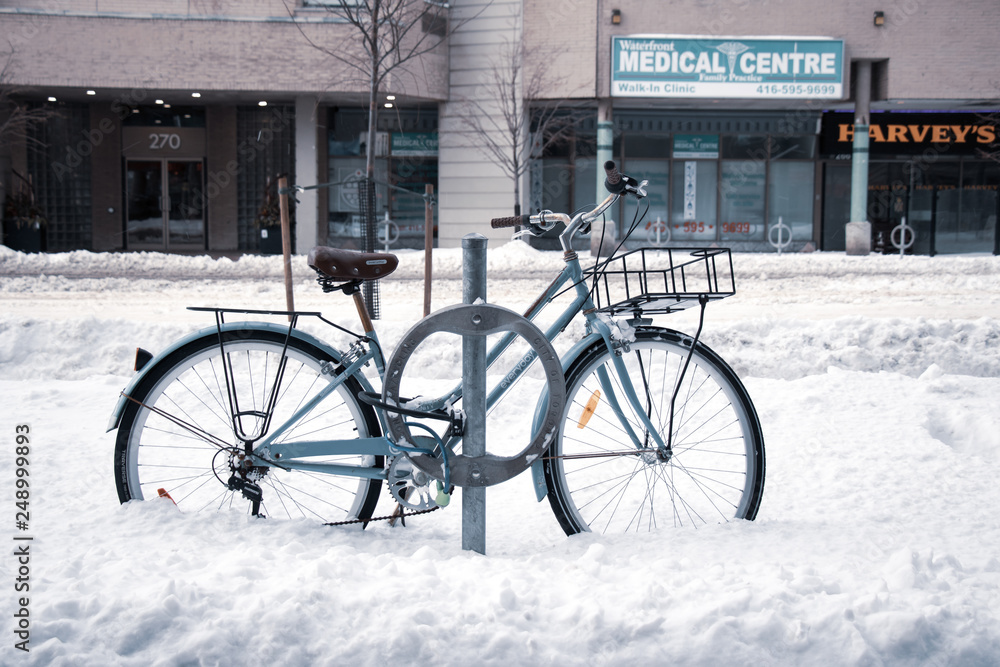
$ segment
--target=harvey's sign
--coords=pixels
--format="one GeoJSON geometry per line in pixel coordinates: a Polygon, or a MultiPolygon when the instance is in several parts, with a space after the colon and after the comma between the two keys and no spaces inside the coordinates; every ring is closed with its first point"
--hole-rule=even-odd
{"type": "MultiPolygon", "coordinates": [[[[1000,113],[889,112],[871,113],[868,130],[870,154],[877,156],[899,155],[903,156],[924,154],[928,149],[955,156],[979,156],[1000,151],[1000,113]]],[[[821,151],[824,156],[848,159],[852,153],[854,133],[853,114],[849,112],[828,112],[823,115],[821,135],[821,151]]]]}
{"type": "Polygon", "coordinates": [[[843,97],[843,41],[823,38],[758,38],[636,35],[612,38],[611,95],[621,97],[686,98],[821,99],[839,99],[843,97]]]}

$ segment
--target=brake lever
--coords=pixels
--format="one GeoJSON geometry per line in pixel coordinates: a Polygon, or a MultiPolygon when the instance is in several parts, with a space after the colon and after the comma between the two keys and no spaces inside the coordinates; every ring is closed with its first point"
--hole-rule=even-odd
{"type": "Polygon", "coordinates": [[[534,223],[528,222],[523,228],[512,235],[512,239],[517,239],[525,235],[535,236],[539,236],[548,230],[534,223]]]}
{"type": "Polygon", "coordinates": [[[640,183],[631,177],[623,176],[626,180],[626,184],[625,189],[639,199],[646,197],[647,195],[645,188],[648,184],[648,180],[642,180],[640,183]]]}

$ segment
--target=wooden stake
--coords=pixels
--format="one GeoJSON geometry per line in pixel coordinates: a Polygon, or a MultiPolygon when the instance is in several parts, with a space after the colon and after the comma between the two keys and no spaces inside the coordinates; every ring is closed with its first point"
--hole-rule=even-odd
{"type": "MultiPolygon", "coordinates": [[[[286,297],[286,307],[289,312],[294,311],[294,305],[291,266],[291,237],[287,188],[287,177],[282,176],[278,181],[282,242],[284,266],[284,277],[286,297]]],[[[289,315],[290,322],[293,315],[289,315]]]]}

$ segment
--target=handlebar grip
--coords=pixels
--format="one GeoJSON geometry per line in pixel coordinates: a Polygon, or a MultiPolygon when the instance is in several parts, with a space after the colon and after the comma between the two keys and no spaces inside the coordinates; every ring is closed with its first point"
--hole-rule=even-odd
{"type": "Polygon", "coordinates": [[[522,215],[518,216],[513,216],[497,218],[493,218],[490,223],[492,228],[497,229],[518,226],[525,226],[529,223],[530,217],[529,215],[522,215]]]}
{"type": "Polygon", "coordinates": [[[604,168],[606,173],[605,188],[609,193],[619,194],[624,190],[626,183],[623,179],[614,162],[609,160],[604,163],[604,168]]]}

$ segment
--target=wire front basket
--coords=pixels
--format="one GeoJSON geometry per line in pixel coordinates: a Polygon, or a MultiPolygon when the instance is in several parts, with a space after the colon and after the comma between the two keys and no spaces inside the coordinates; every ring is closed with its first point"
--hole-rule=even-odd
{"type": "Polygon", "coordinates": [[[716,300],[735,294],[735,285],[730,250],[726,248],[641,248],[609,259],[583,271],[586,279],[592,282],[592,297],[598,310],[612,315],[620,313],[647,314],[667,314],[698,305],[701,299],[716,300]]]}

